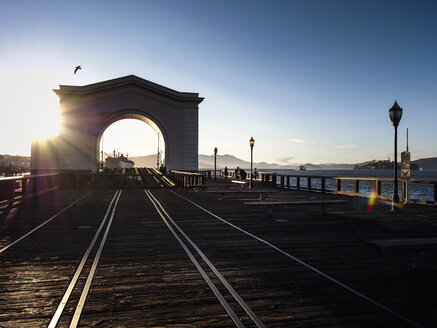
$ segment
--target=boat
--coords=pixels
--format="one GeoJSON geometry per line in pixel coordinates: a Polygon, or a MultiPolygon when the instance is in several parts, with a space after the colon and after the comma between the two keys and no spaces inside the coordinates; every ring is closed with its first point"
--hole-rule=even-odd
{"type": "Polygon", "coordinates": [[[297,169],[301,171],[305,171],[306,170],[305,166],[301,165],[297,168],[297,169]]]}
{"type": "Polygon", "coordinates": [[[105,167],[109,169],[122,168],[133,168],[134,164],[135,164],[134,161],[130,160],[122,154],[116,155],[114,151],[114,156],[108,156],[105,160],[105,167]]]}

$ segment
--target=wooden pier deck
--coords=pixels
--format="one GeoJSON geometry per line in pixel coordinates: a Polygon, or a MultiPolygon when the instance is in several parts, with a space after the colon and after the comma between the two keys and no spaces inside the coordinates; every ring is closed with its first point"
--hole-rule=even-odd
{"type": "MultiPolygon", "coordinates": [[[[50,326],[67,327],[77,319],[77,327],[358,327],[435,327],[437,320],[437,252],[431,249],[427,254],[427,267],[417,269],[410,266],[411,256],[409,252],[381,253],[368,245],[367,240],[437,237],[437,209],[431,206],[409,205],[396,214],[389,213],[390,205],[380,200],[368,211],[367,199],[307,192],[270,189],[263,195],[266,201],[293,201],[317,199],[344,199],[347,203],[327,207],[327,215],[321,215],[319,206],[273,208],[271,217],[267,217],[264,209],[245,207],[244,202],[257,201],[256,193],[233,193],[223,199],[219,193],[177,189],[150,189],[151,195],[143,189],[106,190],[60,189],[27,199],[2,213],[0,217],[0,327],[46,327],[50,326]],[[204,259],[202,253],[257,317],[255,321],[229,292],[204,259]],[[220,301],[181,244],[178,238],[224,298],[220,301]],[[71,291],[63,309],[59,307],[70,285],[71,291]],[[237,320],[225,310],[227,303],[237,320]],[[77,272],[83,261],[83,270],[77,272]]],[[[208,191],[216,188],[210,184],[208,191]]]]}

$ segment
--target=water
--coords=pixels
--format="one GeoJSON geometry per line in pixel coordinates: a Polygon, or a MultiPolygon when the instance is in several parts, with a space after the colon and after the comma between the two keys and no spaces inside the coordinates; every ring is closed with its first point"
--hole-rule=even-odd
{"type": "MultiPolygon", "coordinates": [[[[291,170],[262,170],[265,172],[275,172],[278,174],[288,175],[311,176],[338,177],[368,177],[389,178],[393,178],[393,170],[309,170],[305,171],[291,170]]],[[[434,199],[434,184],[429,184],[408,183],[408,197],[414,199],[419,199],[431,201],[434,199]]],[[[416,179],[437,180],[437,171],[411,171],[411,178],[416,179]]],[[[369,194],[375,190],[375,182],[371,181],[360,181],[360,193],[369,194]]],[[[393,195],[393,182],[381,182],[382,195],[393,195]]],[[[341,191],[354,192],[354,181],[343,180],[341,191]]],[[[336,181],[331,179],[326,179],[325,184],[325,188],[329,190],[336,190],[336,181]]],[[[312,188],[321,189],[321,180],[315,178],[310,180],[312,188]]],[[[300,184],[302,188],[307,188],[307,179],[301,177],[300,184]]],[[[296,178],[290,178],[291,187],[296,185],[296,178]]],[[[401,184],[399,183],[399,188],[398,192],[401,197],[401,184]]],[[[400,171],[397,176],[400,177],[400,171]]],[[[280,182],[278,178],[278,183],[280,182]]]]}

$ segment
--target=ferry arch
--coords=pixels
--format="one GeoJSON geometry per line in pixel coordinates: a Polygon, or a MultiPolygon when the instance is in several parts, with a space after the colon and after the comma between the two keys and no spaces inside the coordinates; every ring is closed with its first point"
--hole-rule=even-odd
{"type": "Polygon", "coordinates": [[[62,85],[54,91],[60,99],[60,133],[58,137],[47,140],[40,140],[32,142],[31,169],[35,172],[40,172],[57,170],[66,171],[89,171],[96,172],[99,167],[100,138],[107,127],[118,120],[129,118],[142,120],[151,126],[165,143],[165,156],[167,169],[174,170],[198,170],[198,108],[203,99],[197,93],[179,92],[132,75],[120,78],[83,86],[70,86],[62,85]]]}

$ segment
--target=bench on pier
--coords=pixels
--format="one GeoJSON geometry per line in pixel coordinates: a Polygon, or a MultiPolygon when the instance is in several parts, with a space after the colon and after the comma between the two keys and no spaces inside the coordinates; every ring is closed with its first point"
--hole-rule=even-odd
{"type": "Polygon", "coordinates": [[[343,204],[348,202],[344,200],[306,200],[302,201],[270,201],[248,202],[243,203],[249,207],[263,207],[267,208],[267,216],[271,218],[272,212],[272,207],[285,206],[321,206],[322,210],[321,214],[326,215],[325,207],[329,205],[343,204]]]}
{"type": "MultiPolygon", "coordinates": [[[[206,189],[215,188],[213,189],[220,188],[226,188],[223,190],[227,190],[231,187],[233,187],[236,185],[232,184],[202,184],[204,185],[199,185],[194,188],[195,191],[202,191],[206,189]]],[[[222,190],[220,190],[216,192],[220,192],[222,190]]]]}
{"type": "Polygon", "coordinates": [[[203,188],[207,189],[212,188],[225,188],[227,191],[230,187],[234,187],[236,185],[234,184],[214,184],[206,185],[207,184],[203,185],[203,188]]]}
{"type": "Polygon", "coordinates": [[[249,184],[250,183],[246,181],[236,180],[232,180],[231,182],[236,185],[241,185],[243,188],[249,184]]]}
{"type": "Polygon", "coordinates": [[[375,240],[367,240],[366,242],[371,245],[377,248],[381,252],[393,252],[412,251],[413,255],[411,267],[416,268],[423,268],[427,266],[426,255],[426,251],[430,249],[437,249],[437,238],[408,238],[404,239],[397,239],[375,240]]]}
{"type": "Polygon", "coordinates": [[[221,200],[225,199],[225,195],[232,194],[259,194],[259,200],[263,200],[264,198],[264,194],[272,191],[254,190],[209,190],[205,192],[212,193],[217,193],[221,194],[221,196],[220,200],[221,200]]]}

